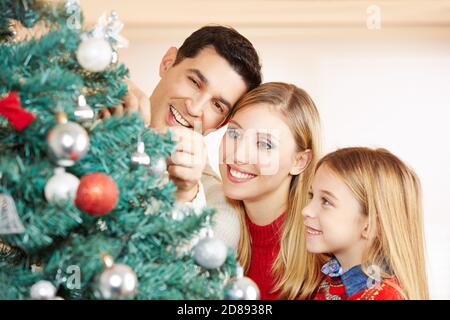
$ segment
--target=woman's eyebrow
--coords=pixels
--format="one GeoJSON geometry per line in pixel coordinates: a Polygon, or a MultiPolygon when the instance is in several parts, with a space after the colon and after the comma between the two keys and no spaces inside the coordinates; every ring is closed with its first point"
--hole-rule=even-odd
{"type": "Polygon", "coordinates": [[[269,139],[272,141],[279,142],[279,140],[277,136],[275,135],[270,134],[270,132],[265,131],[263,132],[258,132],[258,137],[261,137],[269,139]]]}

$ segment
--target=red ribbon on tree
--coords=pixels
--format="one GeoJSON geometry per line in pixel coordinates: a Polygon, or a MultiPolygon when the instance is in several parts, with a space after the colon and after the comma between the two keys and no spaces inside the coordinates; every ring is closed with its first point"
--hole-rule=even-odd
{"type": "Polygon", "coordinates": [[[26,128],[36,117],[31,113],[22,108],[20,101],[19,96],[16,92],[11,92],[4,98],[0,98],[0,115],[5,116],[11,124],[16,130],[20,131],[26,128]]]}

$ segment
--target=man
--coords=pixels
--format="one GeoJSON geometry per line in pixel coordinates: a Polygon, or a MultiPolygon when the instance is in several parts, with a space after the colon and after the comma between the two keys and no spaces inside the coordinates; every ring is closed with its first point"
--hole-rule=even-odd
{"type": "MultiPolygon", "coordinates": [[[[239,223],[236,217],[230,217],[230,208],[226,204],[220,189],[220,180],[208,166],[205,170],[206,162],[206,147],[203,140],[203,136],[225,125],[231,110],[241,96],[261,84],[261,67],[257,53],[252,44],[234,29],[221,26],[206,26],[196,31],[187,38],[179,49],[171,47],[162,58],[159,71],[160,80],[150,97],[150,105],[145,94],[132,83],[128,82],[129,92],[124,100],[124,104],[111,110],[101,110],[103,117],[111,116],[111,112],[119,116],[124,113],[139,112],[146,124],[158,131],[165,132],[169,127],[177,142],[177,147],[168,162],[169,177],[177,186],[176,201],[193,203],[198,207],[204,200],[205,194],[207,205],[216,208],[219,214],[229,212],[223,216],[223,221],[216,220],[216,224],[239,223]]],[[[234,232],[229,236],[225,234],[219,235],[230,247],[236,247],[240,235],[234,232]]],[[[215,231],[222,229],[215,227],[215,231]]]]}

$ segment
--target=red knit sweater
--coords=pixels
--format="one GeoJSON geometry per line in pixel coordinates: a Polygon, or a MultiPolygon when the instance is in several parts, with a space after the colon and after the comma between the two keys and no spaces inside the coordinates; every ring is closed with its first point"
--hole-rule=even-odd
{"type": "Polygon", "coordinates": [[[278,299],[278,292],[271,292],[275,284],[275,279],[271,271],[272,266],[280,250],[280,244],[281,228],[286,214],[283,214],[270,224],[263,226],[259,226],[251,222],[247,215],[246,220],[249,227],[251,238],[251,255],[250,266],[246,276],[247,276],[256,282],[260,290],[261,296],[261,300],[273,300],[278,299]]]}
{"type": "Polygon", "coordinates": [[[399,285],[397,281],[393,278],[385,279],[378,283],[349,297],[347,295],[343,284],[340,278],[332,278],[326,275],[313,298],[315,300],[404,300],[405,298],[397,288],[399,285]]]}

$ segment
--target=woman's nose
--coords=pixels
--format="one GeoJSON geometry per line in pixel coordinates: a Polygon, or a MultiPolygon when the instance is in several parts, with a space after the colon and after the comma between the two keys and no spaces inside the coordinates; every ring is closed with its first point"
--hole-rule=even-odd
{"type": "Polygon", "coordinates": [[[235,147],[234,159],[236,164],[249,164],[250,162],[250,157],[248,144],[245,138],[241,140],[236,142],[235,147]]]}

